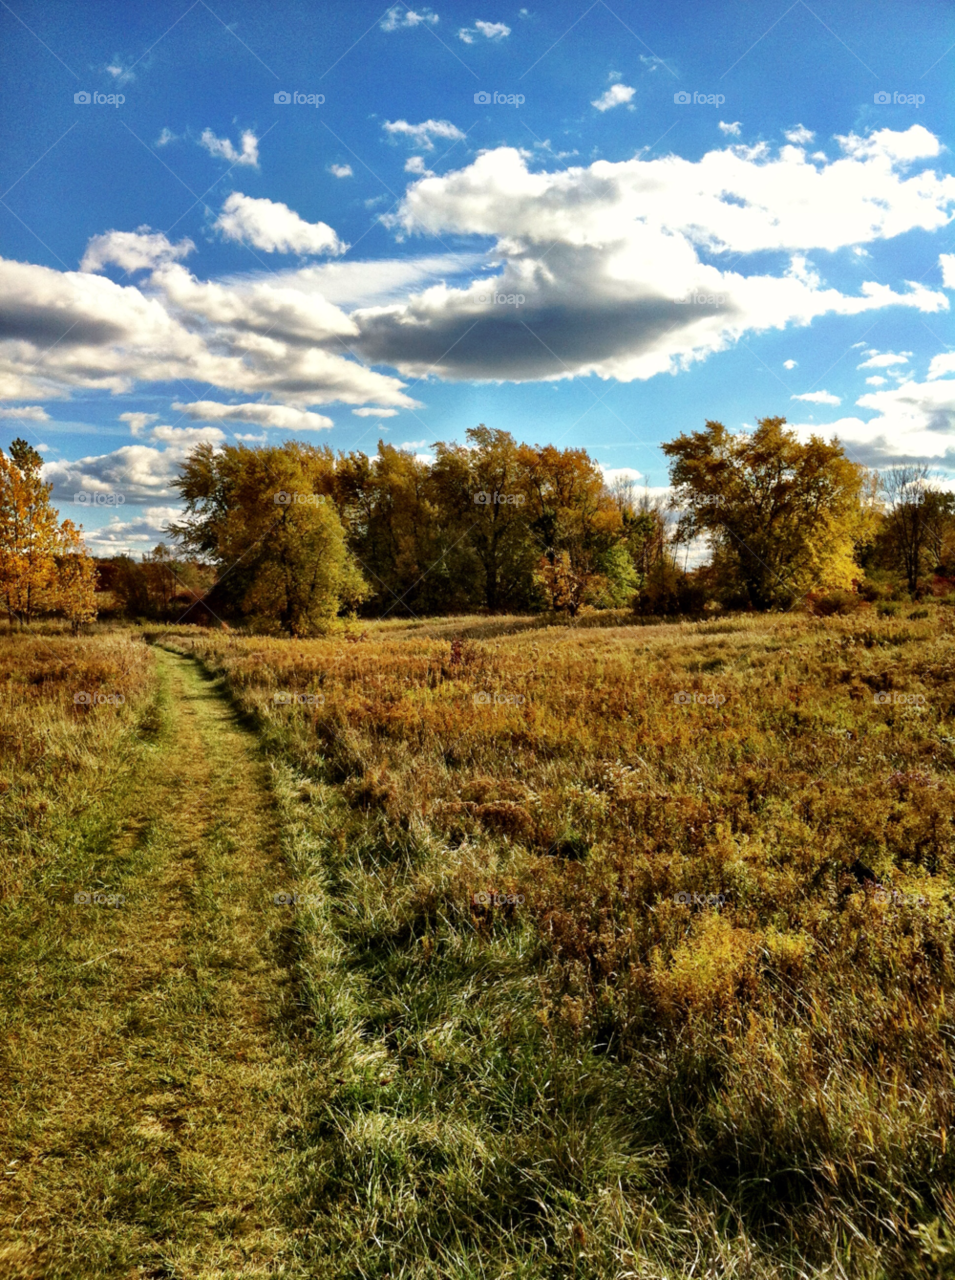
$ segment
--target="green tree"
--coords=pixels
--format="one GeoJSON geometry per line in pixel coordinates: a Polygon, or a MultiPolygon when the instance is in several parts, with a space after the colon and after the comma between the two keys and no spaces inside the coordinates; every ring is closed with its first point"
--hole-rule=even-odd
{"type": "Polygon", "coordinates": [[[911,464],[889,469],[880,478],[880,489],[889,505],[876,540],[876,559],[885,566],[903,574],[909,591],[913,596],[917,593],[921,577],[942,567],[949,556],[955,530],[955,495],[939,491],[926,464],[911,464]]]}
{"type": "Polygon", "coordinates": [[[527,605],[536,555],[530,535],[525,478],[516,441],[508,432],[480,425],[466,430],[467,445],[437,444],[431,479],[438,503],[459,544],[464,541],[473,554],[479,582],[474,598],[491,610],[527,605]]]}
{"type": "Polygon", "coordinates": [[[367,587],[346,544],[345,533],[334,503],[317,489],[327,475],[321,452],[290,442],[280,447],[253,449],[231,446],[215,451],[208,445],[199,445],[182,466],[177,485],[186,504],[185,519],[169,529],[184,548],[214,562],[219,573],[212,595],[216,606],[247,618],[254,627],[302,636],[321,633],[345,605],[355,606],[367,593],[367,587]]]}
{"type": "Polygon", "coordinates": [[[681,523],[686,536],[707,535],[725,591],[742,593],[754,608],[786,606],[813,589],[851,586],[852,579],[862,575],[855,559],[857,546],[872,528],[877,516],[873,486],[866,470],[849,460],[837,440],[827,443],[815,435],[804,444],[786,426],[784,417],[760,419],[754,432],[731,434],[720,422],[708,421],[703,431],[682,435],[662,447],[672,461],[670,472],[677,499],[686,510],[681,523]]]}

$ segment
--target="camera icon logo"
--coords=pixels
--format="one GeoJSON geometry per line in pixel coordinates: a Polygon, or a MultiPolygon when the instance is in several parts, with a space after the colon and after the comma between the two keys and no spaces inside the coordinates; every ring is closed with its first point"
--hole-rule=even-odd
{"type": "Polygon", "coordinates": [[[891,694],[886,692],[879,692],[874,697],[874,702],[879,705],[891,704],[892,699],[891,694]]]}
{"type": "Polygon", "coordinates": [[[474,103],[481,105],[491,103],[491,96],[489,92],[484,91],[480,91],[474,94],[474,103]]]}
{"type": "Polygon", "coordinates": [[[883,91],[879,91],[874,94],[874,103],[878,105],[883,105],[891,102],[891,97],[890,93],[883,91]]]}
{"type": "Polygon", "coordinates": [[[289,505],[291,502],[291,494],[285,491],[279,491],[274,496],[274,503],[281,505],[289,505]]]}
{"type": "Polygon", "coordinates": [[[690,704],[694,700],[692,695],[684,691],[681,691],[673,695],[673,702],[678,705],[685,705],[690,704]]]}
{"type": "Polygon", "coordinates": [[[279,91],[274,94],[273,98],[274,104],[289,104],[291,101],[291,94],[286,91],[279,91]]]}
{"type": "Polygon", "coordinates": [[[91,100],[91,94],[87,91],[80,91],[76,93],[75,92],[73,100],[75,104],[90,104],[91,100]]]}
{"type": "Polygon", "coordinates": [[[74,694],[73,701],[75,705],[92,705],[93,700],[92,695],[87,692],[79,692],[74,694]]]}
{"type": "Polygon", "coordinates": [[[491,503],[491,494],[487,492],[479,492],[474,495],[474,503],[478,505],[486,505],[491,503]]]}
{"type": "Polygon", "coordinates": [[[685,91],[679,91],[674,94],[674,104],[688,104],[691,100],[691,96],[689,92],[685,91]]]}

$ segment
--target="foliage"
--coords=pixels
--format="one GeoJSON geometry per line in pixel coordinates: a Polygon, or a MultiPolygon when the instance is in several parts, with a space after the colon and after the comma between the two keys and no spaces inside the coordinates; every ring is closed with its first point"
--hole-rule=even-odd
{"type": "Polygon", "coordinates": [[[86,551],[80,532],[69,519],[60,523],[50,500],[52,485],[41,480],[42,456],[20,438],[11,443],[9,459],[0,449],[0,593],[9,621],[28,625],[40,614],[57,610],[70,621],[74,633],[96,617],[94,566],[86,551]]]}
{"type": "Polygon", "coordinates": [[[849,461],[837,440],[828,444],[815,435],[804,445],[785,426],[785,418],[762,418],[752,433],[731,434],[720,422],[708,421],[703,431],[680,436],[662,447],[671,460],[671,479],[681,502],[689,509],[683,520],[688,535],[707,534],[724,591],[743,590],[753,608],[787,607],[812,590],[848,586],[862,574],[855,561],[856,547],[873,529],[876,519],[872,486],[863,468],[849,461]]]}
{"type": "Polygon", "coordinates": [[[208,445],[200,445],[184,464],[177,484],[186,503],[186,518],[170,530],[187,550],[209,557],[220,570],[213,597],[227,610],[244,617],[262,630],[274,628],[296,636],[315,634],[326,628],[344,606],[355,605],[367,593],[361,574],[346,545],[344,531],[336,509],[320,490],[325,455],[290,442],[280,447],[255,450],[230,445],[217,452],[208,445]]]}

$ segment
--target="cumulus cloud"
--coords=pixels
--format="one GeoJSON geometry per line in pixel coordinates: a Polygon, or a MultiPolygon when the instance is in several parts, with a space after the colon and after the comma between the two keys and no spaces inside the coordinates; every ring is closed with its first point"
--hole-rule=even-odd
{"type": "Polygon", "coordinates": [[[83,457],[75,461],[64,460],[45,463],[43,467],[43,479],[53,484],[53,501],[71,503],[77,492],[122,494],[126,503],[144,503],[160,498],[179,497],[172,483],[179,473],[179,464],[189,452],[188,448],[172,447],[161,449],[145,444],[126,445],[108,454],[83,457]]]}
{"type": "Polygon", "coordinates": [[[816,134],[800,124],[785,132],[785,136],[788,141],[796,145],[803,146],[813,143],[816,134]]]}
{"type": "Polygon", "coordinates": [[[866,384],[877,387],[885,385],[887,380],[883,376],[876,375],[866,379],[866,384]]]}
{"type": "Polygon", "coordinates": [[[228,284],[200,282],[179,263],[166,262],[155,269],[143,289],[118,284],[99,274],[58,271],[44,266],[0,260],[0,399],[47,399],[66,396],[74,388],[127,393],[138,383],[168,383],[178,379],[198,381],[230,393],[264,395],[301,408],[339,400],[352,405],[373,402],[417,408],[398,378],[378,373],[345,356],[340,338],[358,333],[354,321],[314,290],[306,275],[304,287],[295,287],[294,276],[283,276],[277,286],[268,281],[228,284]]]}
{"type": "Polygon", "coordinates": [[[47,412],[42,406],[28,405],[26,406],[0,408],[0,418],[12,418],[26,421],[43,422],[50,420],[47,412]]]}
{"type": "Polygon", "coordinates": [[[940,267],[942,271],[944,288],[955,289],[955,254],[941,254],[939,260],[940,267]]]}
{"type": "MultiPolygon", "coordinates": [[[[911,461],[925,461],[955,470],[955,378],[922,382],[910,381],[888,389],[865,394],[856,402],[860,408],[874,411],[875,416],[866,421],[858,417],[846,417],[826,427],[839,436],[853,459],[875,468],[911,461]]],[[[800,424],[799,429],[803,434],[819,428],[800,424]]]]}
{"type": "Polygon", "coordinates": [[[163,127],[155,145],[160,147],[167,145],[171,142],[177,140],[177,136],[167,127],[163,127]]]}
{"type": "Polygon", "coordinates": [[[479,34],[489,40],[496,41],[502,40],[511,34],[511,30],[506,24],[499,22],[491,22],[476,20],[473,28],[461,28],[458,32],[459,38],[466,43],[473,44],[479,34]]]}
{"type": "Polygon", "coordinates": [[[600,97],[591,103],[599,112],[605,112],[619,105],[630,103],[635,93],[635,89],[620,83],[615,83],[600,97]]]}
{"type": "Polygon", "coordinates": [[[131,520],[116,515],[106,524],[98,528],[84,530],[84,540],[94,556],[107,557],[125,554],[139,555],[150,550],[160,542],[169,542],[168,526],[171,522],[181,520],[184,514],[182,508],[171,505],[145,507],[131,520]]]}
{"type": "Polygon", "coordinates": [[[787,370],[791,370],[796,367],[798,362],[792,359],[789,359],[784,362],[784,366],[787,370]]]}
{"type": "Polygon", "coordinates": [[[347,164],[333,164],[329,166],[329,172],[334,176],[338,178],[344,178],[353,176],[353,171],[351,165],[347,164]]]}
{"type": "Polygon", "coordinates": [[[228,404],[205,400],[189,403],[173,403],[174,409],[200,421],[251,424],[291,431],[316,430],[327,429],[334,426],[334,422],[326,416],[283,405],[264,403],[228,404]]]}
{"type": "Polygon", "coordinates": [[[217,220],[213,225],[228,239],[251,245],[266,252],[309,254],[343,254],[349,246],[342,243],[333,229],[323,222],[309,223],[283,203],[263,198],[254,198],[234,191],[227,199],[217,220]]]}
{"type": "Polygon", "coordinates": [[[394,139],[403,135],[416,147],[426,150],[434,150],[433,138],[441,138],[455,140],[463,139],[466,135],[449,121],[429,119],[421,123],[413,125],[404,120],[385,121],[382,128],[394,139]]]}
{"type": "Polygon", "coordinates": [[[213,156],[224,159],[235,165],[243,166],[258,167],[258,139],[252,130],[244,130],[241,136],[241,151],[237,151],[229,138],[219,139],[210,128],[203,131],[199,142],[213,156]]]}
{"type": "Polygon", "coordinates": [[[126,422],[129,426],[131,434],[135,437],[141,436],[145,427],[158,418],[158,414],[139,412],[127,412],[119,415],[119,420],[126,422]]]}
{"type": "Polygon", "coordinates": [[[385,220],[408,234],[492,237],[500,274],[455,289],[444,282],[397,302],[351,312],[362,333],[353,346],[373,363],[390,363],[409,376],[529,380],[591,374],[628,380],[676,370],[734,344],[745,332],[807,324],[822,314],[852,315],[904,305],[927,313],[948,309],[946,295],[914,283],[899,289],[866,280],[853,295],[825,286],[806,255],[813,248],[831,250],[866,239],[888,238],[915,227],[943,227],[955,202],[955,179],[922,167],[913,173],[911,155],[934,156],[938,142],[919,125],[902,134],[882,131],[817,169],[796,146],[726,147],[692,161],[674,157],[606,161],[550,172],[531,172],[524,153],[508,146],[485,152],[461,170],[422,179],[409,188],[398,211],[385,220]],[[763,256],[753,274],[746,274],[747,255],[777,252],[775,270],[763,256]],[[521,306],[487,305],[490,294],[523,298],[521,306]]]}
{"type": "Polygon", "coordinates": [[[731,122],[718,121],[718,125],[720,131],[727,135],[739,136],[741,131],[741,121],[731,122]]]}
{"type": "Polygon", "coordinates": [[[383,418],[396,416],[399,411],[395,409],[370,407],[357,408],[352,410],[353,414],[360,417],[370,417],[383,418]]]}
{"type": "Polygon", "coordinates": [[[791,399],[811,403],[831,405],[839,405],[841,402],[841,398],[824,390],[796,395],[791,396],[791,399]]]}
{"type": "Polygon", "coordinates": [[[79,269],[85,272],[100,272],[108,264],[112,263],[127,272],[154,268],[163,263],[182,259],[195,249],[194,241],[187,238],[175,244],[171,243],[163,232],[152,232],[148,226],[142,226],[134,232],[112,231],[90,238],[79,269]]]}
{"type": "Polygon", "coordinates": [[[426,7],[416,11],[401,5],[394,5],[387,11],[379,25],[382,31],[391,32],[404,28],[411,28],[423,25],[435,25],[439,20],[437,15],[426,7]]]}

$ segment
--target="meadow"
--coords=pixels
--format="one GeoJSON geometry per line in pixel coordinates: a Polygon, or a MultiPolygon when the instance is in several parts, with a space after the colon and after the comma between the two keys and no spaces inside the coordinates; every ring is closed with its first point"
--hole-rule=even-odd
{"type": "MultiPolygon", "coordinates": [[[[272,770],[282,826],[283,883],[304,896],[284,908],[300,1013],[293,1053],[310,1068],[296,1089],[296,1122],[276,1129],[285,1190],[280,1207],[291,1237],[284,1275],[403,1277],[945,1276],[955,1275],[955,1157],[952,1152],[955,952],[955,615],[932,603],[888,616],[743,615],[697,622],[640,622],[619,610],[566,622],[495,616],[352,625],[323,639],[285,640],[182,627],[147,632],[157,651],[197,658],[254,730],[272,770]]],[[[122,740],[118,722],[91,743],[82,716],[47,708],[61,775],[93,778],[122,740]]],[[[107,634],[79,642],[90,655],[121,644],[132,691],[149,649],[107,634]]],[[[4,723],[4,785],[36,771],[4,723]]],[[[20,651],[6,678],[34,690],[20,651]]]]}

